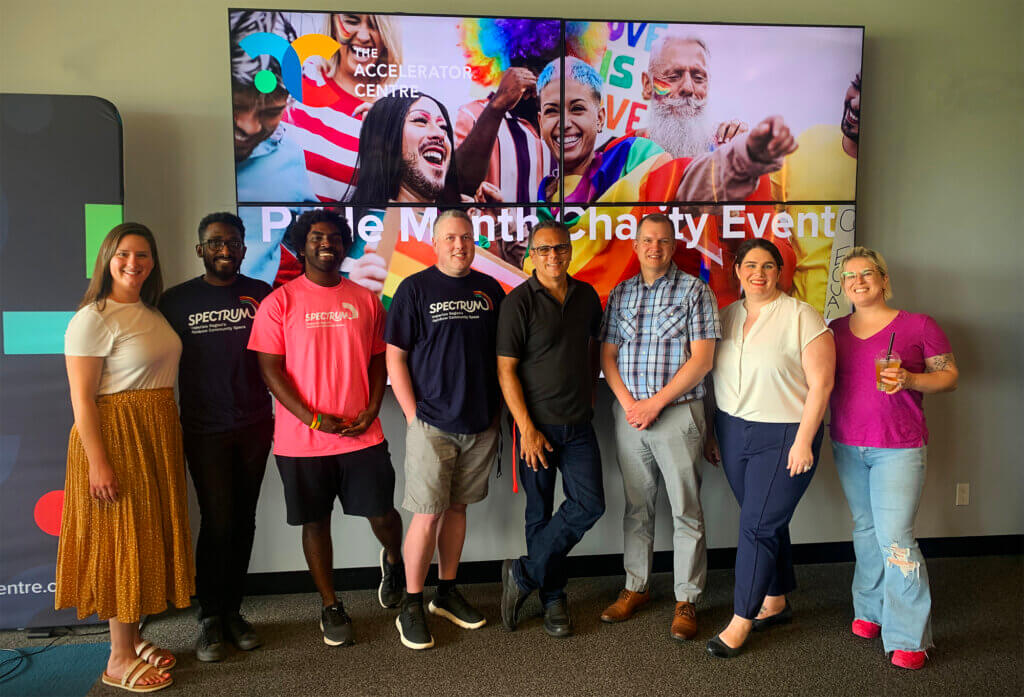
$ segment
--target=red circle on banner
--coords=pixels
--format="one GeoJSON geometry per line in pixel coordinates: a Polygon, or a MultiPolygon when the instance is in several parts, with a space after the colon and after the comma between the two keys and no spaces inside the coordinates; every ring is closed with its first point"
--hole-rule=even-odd
{"type": "Polygon", "coordinates": [[[55,490],[44,494],[37,502],[34,509],[34,518],[37,525],[43,532],[53,536],[59,536],[64,498],[64,490],[55,490]]]}

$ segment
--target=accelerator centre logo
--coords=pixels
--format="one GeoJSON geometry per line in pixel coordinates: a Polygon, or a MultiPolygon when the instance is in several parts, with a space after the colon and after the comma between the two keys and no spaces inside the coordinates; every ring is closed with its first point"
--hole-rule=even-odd
{"type": "MultiPolygon", "coordinates": [[[[329,106],[340,99],[340,95],[333,91],[307,83],[305,91],[302,76],[302,66],[311,57],[318,56],[326,61],[341,49],[341,45],[331,37],[320,34],[306,34],[290,42],[278,35],[266,32],[258,32],[248,35],[239,41],[239,45],[252,59],[266,54],[277,60],[281,68],[281,79],[285,88],[294,99],[309,106],[316,107],[329,106]]],[[[265,94],[269,94],[278,88],[278,77],[270,70],[264,69],[257,73],[254,80],[255,88],[265,94]]]]}

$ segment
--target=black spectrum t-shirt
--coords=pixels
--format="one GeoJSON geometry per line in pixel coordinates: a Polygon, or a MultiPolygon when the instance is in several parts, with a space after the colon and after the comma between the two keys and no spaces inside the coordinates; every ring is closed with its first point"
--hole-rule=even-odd
{"type": "Polygon", "coordinates": [[[164,293],[158,307],[181,338],[183,346],[179,375],[179,393],[182,426],[186,432],[198,434],[222,433],[273,419],[270,395],[260,375],[256,353],[246,349],[257,307],[272,290],[265,282],[239,275],[233,285],[216,287],[198,277],[174,287],[164,293]]]}
{"type": "Polygon", "coordinates": [[[397,288],[388,311],[386,342],[408,352],[408,364],[416,397],[418,418],[444,431],[465,434],[478,433],[487,429],[495,418],[499,394],[496,370],[495,345],[499,307],[505,296],[503,289],[493,278],[474,270],[464,277],[450,277],[433,266],[405,278],[397,288]]]}

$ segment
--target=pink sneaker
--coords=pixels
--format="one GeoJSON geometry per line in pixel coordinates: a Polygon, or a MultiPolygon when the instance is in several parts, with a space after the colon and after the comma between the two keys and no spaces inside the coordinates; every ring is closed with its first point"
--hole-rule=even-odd
{"type": "Polygon", "coordinates": [[[893,665],[910,670],[916,670],[924,667],[927,656],[926,651],[912,651],[894,650],[891,662],[893,665]]]}
{"type": "Polygon", "coordinates": [[[880,636],[881,629],[881,625],[868,621],[859,619],[855,619],[852,623],[851,629],[852,633],[860,637],[868,639],[873,639],[880,636]]]}

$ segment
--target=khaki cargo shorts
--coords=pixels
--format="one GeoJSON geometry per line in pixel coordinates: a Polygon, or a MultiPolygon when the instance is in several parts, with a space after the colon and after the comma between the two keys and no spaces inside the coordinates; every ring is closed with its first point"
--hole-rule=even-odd
{"type": "Polygon", "coordinates": [[[478,434],[459,434],[446,432],[417,418],[407,426],[405,468],[405,493],[402,507],[411,512],[431,514],[443,512],[452,504],[473,504],[487,497],[490,472],[496,459],[499,437],[498,423],[478,434]]]}

